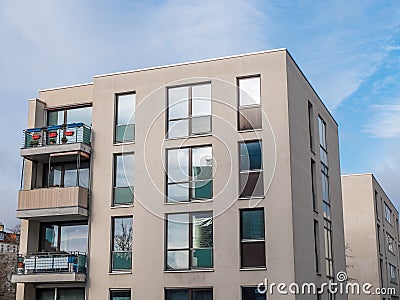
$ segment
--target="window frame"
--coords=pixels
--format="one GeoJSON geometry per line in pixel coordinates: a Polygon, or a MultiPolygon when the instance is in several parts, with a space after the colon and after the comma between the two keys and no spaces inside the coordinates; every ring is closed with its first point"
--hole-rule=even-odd
{"type": "Polygon", "coordinates": [[[390,283],[397,284],[397,268],[393,265],[390,263],[388,263],[389,267],[388,270],[389,268],[389,277],[390,283]]]}
{"type": "Polygon", "coordinates": [[[385,209],[385,220],[390,224],[392,224],[391,219],[392,221],[392,211],[390,207],[386,204],[386,202],[384,203],[385,209]]]}
{"type": "MultiPolygon", "coordinates": [[[[54,126],[48,124],[49,120],[49,112],[58,112],[63,111],[63,124],[59,124],[62,125],[67,125],[68,123],[67,113],[69,110],[73,110],[75,109],[91,107],[93,109],[93,103],[91,102],[86,102],[84,103],[79,103],[71,105],[58,106],[50,107],[45,108],[45,122],[46,126],[54,126]]],[[[90,127],[93,125],[91,124],[84,124],[90,127]]],[[[93,116],[93,111],[92,112],[92,118],[93,116]]]]}
{"type": "Polygon", "coordinates": [[[199,82],[191,83],[174,85],[166,87],[165,93],[166,105],[166,110],[165,115],[166,113],[165,124],[165,139],[178,139],[211,134],[213,132],[212,111],[212,102],[213,96],[212,81],[201,81],[199,82]],[[210,127],[210,131],[207,132],[193,133],[193,128],[192,124],[193,116],[193,90],[192,92],[194,86],[200,86],[203,85],[210,85],[210,115],[206,115],[198,116],[196,117],[209,117],[210,127]],[[183,87],[188,87],[189,91],[188,92],[188,100],[187,98],[188,106],[188,113],[187,117],[183,118],[178,118],[170,119],[170,107],[169,90],[176,88],[182,88],[183,87]],[[172,137],[169,136],[169,122],[179,121],[181,120],[188,120],[188,133],[187,135],[172,137]]]}
{"type": "Polygon", "coordinates": [[[133,112],[134,116],[136,114],[137,100],[137,94],[136,90],[132,90],[134,91],[130,91],[115,93],[114,96],[114,112],[113,133],[113,144],[120,145],[118,144],[134,143],[136,139],[136,117],[135,119],[135,123],[131,124],[122,125],[118,125],[119,103],[119,97],[122,96],[134,95],[135,99],[133,108],[133,112]],[[133,124],[133,138],[134,139],[130,140],[117,141],[117,128],[120,126],[132,126],[133,124]]]}
{"type": "Polygon", "coordinates": [[[314,152],[314,146],[315,148],[314,141],[314,131],[315,133],[314,126],[314,109],[313,105],[309,99],[308,101],[308,124],[310,148],[311,151],[314,152]]]}
{"type": "Polygon", "coordinates": [[[258,73],[257,74],[245,75],[236,77],[237,109],[237,131],[240,132],[254,131],[258,130],[262,130],[263,126],[262,117],[262,86],[261,75],[262,74],[258,73]],[[243,80],[247,79],[251,79],[252,78],[259,78],[259,96],[260,94],[259,104],[243,105],[241,105],[241,94],[240,81],[243,80]],[[260,122],[260,128],[242,129],[240,127],[240,121],[241,111],[245,110],[247,109],[259,109],[260,111],[261,117],[260,122]]]}
{"type": "Polygon", "coordinates": [[[164,299],[167,300],[168,300],[168,292],[171,291],[187,291],[188,295],[188,300],[192,300],[193,298],[193,292],[200,291],[207,291],[211,292],[211,300],[215,299],[214,298],[214,292],[212,287],[205,287],[187,288],[170,288],[166,287],[165,289],[164,287],[164,299]]]}
{"type": "Polygon", "coordinates": [[[258,207],[254,208],[247,208],[239,209],[239,238],[240,260],[240,269],[243,270],[260,269],[264,269],[267,267],[266,252],[266,234],[265,211],[264,207],[258,207]],[[243,212],[247,212],[248,211],[262,211],[263,233],[263,239],[244,239],[243,236],[243,212]],[[243,244],[254,244],[256,243],[263,243],[264,247],[262,248],[264,249],[263,254],[264,265],[256,266],[244,266],[243,261],[243,244]]]}
{"type": "Polygon", "coordinates": [[[193,149],[200,148],[206,148],[211,147],[211,156],[214,160],[213,152],[213,148],[212,144],[205,144],[203,145],[198,145],[179,147],[174,147],[165,149],[165,185],[164,189],[165,201],[164,199],[165,204],[178,204],[198,202],[202,202],[213,201],[214,195],[214,162],[212,165],[212,175],[210,179],[211,183],[211,198],[192,198],[192,191],[193,189],[192,184],[201,180],[193,180],[193,149]],[[169,150],[181,150],[183,149],[188,149],[189,153],[188,154],[188,181],[175,181],[169,182],[169,150]],[[180,185],[182,184],[188,184],[188,192],[189,196],[187,201],[169,201],[169,195],[168,191],[170,185],[180,185]]]}
{"type": "Polygon", "coordinates": [[[111,288],[110,290],[109,288],[109,299],[112,300],[113,300],[113,293],[115,292],[119,293],[117,292],[125,292],[129,293],[129,296],[131,300],[132,298],[132,290],[130,288],[126,288],[116,289],[111,288]]]}
{"type": "MultiPolygon", "coordinates": [[[[241,294],[240,299],[242,300],[246,300],[244,295],[246,290],[251,289],[257,290],[257,286],[242,286],[240,287],[241,289],[241,294]]],[[[267,299],[266,294],[266,293],[264,294],[258,294],[264,297],[264,300],[266,300],[267,299]]]]}
{"type": "Polygon", "coordinates": [[[395,241],[393,237],[387,232],[386,233],[387,237],[388,251],[394,255],[396,255],[395,252],[395,241]]]}
{"type": "Polygon", "coordinates": [[[214,232],[214,216],[213,211],[209,210],[209,211],[180,212],[169,213],[165,214],[165,231],[164,247],[165,251],[164,256],[164,272],[173,272],[190,271],[194,270],[199,271],[208,271],[214,269],[214,239],[215,241],[214,232]],[[212,236],[211,259],[211,267],[192,267],[192,256],[193,250],[200,249],[210,249],[210,247],[204,248],[193,248],[193,216],[197,214],[206,214],[206,213],[210,214],[212,219],[212,236]],[[168,227],[168,217],[171,215],[188,215],[189,224],[188,225],[188,248],[168,248],[168,235],[169,234],[168,227]],[[168,269],[168,251],[188,251],[188,268],[178,269],[168,269]]]}
{"type": "Polygon", "coordinates": [[[133,229],[134,226],[133,221],[133,215],[120,215],[116,216],[111,216],[111,229],[110,252],[109,250],[110,256],[110,273],[124,273],[128,272],[128,273],[132,272],[133,266],[133,234],[134,236],[133,229]],[[115,229],[115,220],[118,219],[131,219],[131,226],[132,230],[131,241],[132,245],[130,251],[114,251],[115,229]],[[131,261],[130,268],[124,269],[116,269],[113,267],[114,263],[114,252],[119,252],[130,253],[130,259],[131,261]]]}
{"type": "MultiPolygon", "coordinates": [[[[133,186],[125,186],[122,188],[126,188],[128,187],[132,193],[132,202],[121,204],[116,203],[115,200],[115,192],[116,188],[120,188],[116,186],[117,172],[117,161],[118,157],[124,157],[122,156],[132,155],[133,162],[133,166],[135,166],[135,152],[131,151],[133,152],[119,153],[113,153],[113,160],[112,173],[113,171],[112,178],[112,190],[111,199],[112,199],[111,203],[111,207],[119,207],[134,206],[134,200],[135,196],[134,189],[134,174],[133,177],[133,186]]],[[[134,169],[133,171],[133,175],[134,173],[134,169]]]]}

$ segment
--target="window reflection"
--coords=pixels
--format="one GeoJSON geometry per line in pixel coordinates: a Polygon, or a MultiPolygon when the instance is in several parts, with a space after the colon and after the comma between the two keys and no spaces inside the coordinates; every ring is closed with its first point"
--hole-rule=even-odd
{"type": "Polygon", "coordinates": [[[44,252],[87,252],[88,234],[88,224],[56,224],[42,223],[40,232],[41,236],[40,241],[40,250],[44,252]]]}

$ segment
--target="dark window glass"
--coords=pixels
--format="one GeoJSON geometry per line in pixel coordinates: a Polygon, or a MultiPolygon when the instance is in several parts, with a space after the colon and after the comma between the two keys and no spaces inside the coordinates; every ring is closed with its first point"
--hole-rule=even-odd
{"type": "Polygon", "coordinates": [[[167,215],[167,238],[166,269],[169,270],[174,270],[196,268],[213,268],[213,224],[212,213],[206,212],[202,213],[200,212],[191,214],[187,213],[179,214],[171,214],[167,215]]]}
{"type": "Polygon", "coordinates": [[[258,291],[257,287],[242,287],[242,300],[266,300],[266,295],[264,294],[260,294],[258,291]]]}
{"type": "Polygon", "coordinates": [[[260,76],[253,76],[255,77],[241,78],[238,79],[239,93],[239,107],[238,116],[239,130],[251,130],[255,129],[262,128],[262,116],[260,102],[261,104],[260,87],[260,76]]]}
{"type": "Polygon", "coordinates": [[[241,268],[258,267],[266,267],[265,246],[265,236],[264,213],[263,209],[248,209],[240,211],[241,233],[241,268]]]}
{"type": "Polygon", "coordinates": [[[136,96],[135,92],[128,94],[122,94],[116,96],[116,110],[117,108],[115,127],[115,142],[117,143],[133,141],[135,140],[135,118],[136,96]]]}
{"type": "Polygon", "coordinates": [[[319,237],[319,225],[318,221],[314,220],[314,252],[315,256],[316,272],[319,273],[320,267],[320,257],[319,259],[320,254],[319,237]]]}
{"type": "Polygon", "coordinates": [[[130,300],[131,298],[131,291],[129,290],[111,290],[110,293],[110,300],[130,300]]]}
{"type": "Polygon", "coordinates": [[[112,270],[130,270],[132,267],[132,238],[133,232],[132,221],[132,217],[114,217],[113,220],[113,228],[112,251],[112,270]]]}
{"type": "Polygon", "coordinates": [[[213,298],[213,293],[212,289],[207,289],[203,288],[205,289],[166,289],[165,293],[166,295],[165,299],[168,300],[212,300],[213,298]]]}
{"type": "Polygon", "coordinates": [[[134,154],[121,154],[119,155],[115,155],[114,160],[114,182],[113,205],[120,205],[129,204],[133,203],[134,197],[134,186],[133,182],[134,172],[134,154]]]}
{"type": "Polygon", "coordinates": [[[54,300],[55,296],[55,290],[53,289],[36,289],[36,299],[39,300],[54,300]]]}
{"type": "Polygon", "coordinates": [[[261,141],[252,141],[250,142],[245,142],[240,144],[240,197],[249,198],[253,196],[262,196],[264,193],[263,175],[262,168],[262,160],[261,141]]]}
{"type": "Polygon", "coordinates": [[[206,146],[204,147],[200,147],[173,149],[168,150],[167,155],[167,168],[168,172],[167,177],[167,202],[181,202],[204,199],[212,199],[213,189],[212,179],[213,177],[212,146],[206,146]]]}
{"type": "Polygon", "coordinates": [[[313,160],[311,160],[311,185],[312,199],[313,209],[316,210],[317,210],[316,189],[316,181],[315,183],[316,177],[316,168],[315,161],[313,160]]]}
{"type": "Polygon", "coordinates": [[[85,300],[85,289],[83,288],[73,288],[75,289],[69,288],[71,289],[57,289],[57,300],[85,300]]]}
{"type": "Polygon", "coordinates": [[[171,138],[182,137],[199,134],[207,133],[211,131],[211,84],[207,83],[208,84],[200,84],[178,87],[168,88],[168,137],[171,138]]]}
{"type": "Polygon", "coordinates": [[[308,103],[308,119],[309,133],[309,137],[310,149],[313,150],[314,148],[314,140],[313,142],[314,136],[314,127],[313,110],[313,106],[309,101],[308,103]]]}

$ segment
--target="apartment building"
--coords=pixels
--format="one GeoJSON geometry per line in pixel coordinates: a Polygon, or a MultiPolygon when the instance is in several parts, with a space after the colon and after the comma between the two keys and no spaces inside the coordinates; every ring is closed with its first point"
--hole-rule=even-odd
{"type": "MultiPolygon", "coordinates": [[[[369,283],[373,286],[371,291],[375,291],[376,288],[382,289],[394,288],[396,292],[395,295],[386,295],[388,291],[386,289],[385,295],[370,295],[368,299],[399,299],[399,242],[399,215],[397,210],[373,175],[371,174],[362,174],[358,175],[342,175],[343,205],[346,251],[348,277],[354,282],[362,283],[369,283]]],[[[351,295],[348,299],[364,299],[365,295],[351,295]]]]}
{"type": "MultiPolygon", "coordinates": [[[[286,49],[280,49],[214,59],[95,76],[92,83],[39,91],[39,97],[29,101],[28,124],[21,153],[24,160],[24,176],[19,198],[17,216],[22,219],[21,253],[17,272],[12,279],[18,283],[17,299],[114,299],[193,299],[213,299],[252,300],[266,299],[266,295],[258,292],[256,286],[267,278],[270,283],[322,283],[335,278],[335,272],[345,270],[345,259],[337,124],[286,49]]],[[[276,292],[267,299],[333,299],[333,295],[281,295],[276,292]]],[[[338,294],[335,299],[348,299],[338,294]]]]}
{"type": "Polygon", "coordinates": [[[13,253],[17,253],[18,251],[19,238],[19,234],[10,232],[6,232],[3,224],[0,223],[0,254],[13,253]]]}

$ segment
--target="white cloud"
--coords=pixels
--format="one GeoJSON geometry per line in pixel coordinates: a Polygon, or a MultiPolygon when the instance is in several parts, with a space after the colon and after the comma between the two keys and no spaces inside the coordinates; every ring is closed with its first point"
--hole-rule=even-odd
{"type": "Polygon", "coordinates": [[[373,137],[380,138],[395,138],[400,137],[400,104],[393,104],[389,105],[372,105],[371,108],[377,113],[364,127],[363,131],[369,134],[373,137]]]}

